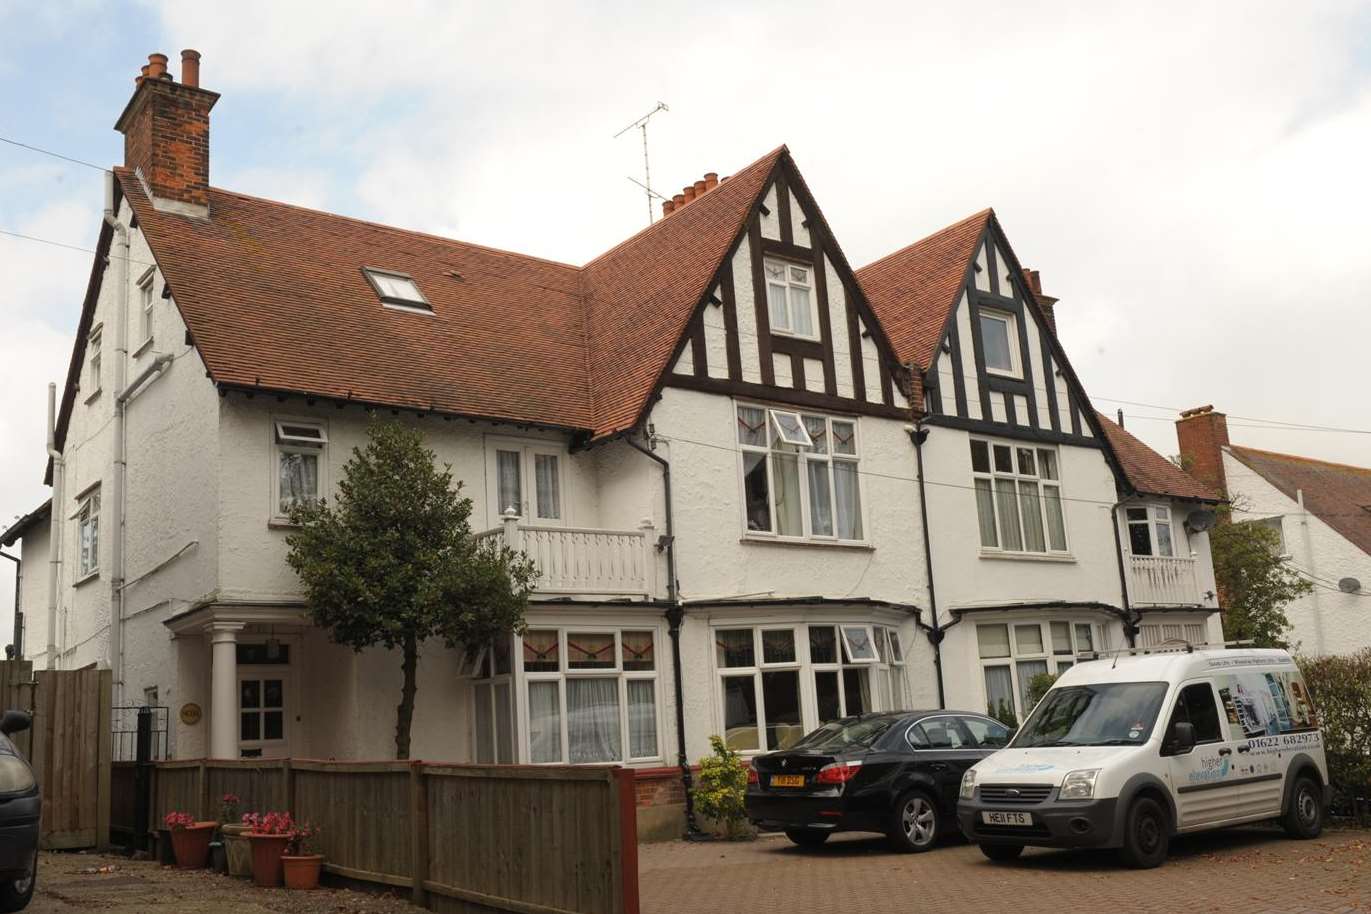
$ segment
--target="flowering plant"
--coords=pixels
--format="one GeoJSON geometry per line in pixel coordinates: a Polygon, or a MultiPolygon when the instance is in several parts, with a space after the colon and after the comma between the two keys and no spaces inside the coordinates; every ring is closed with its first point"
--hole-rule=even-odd
{"type": "Polygon", "coordinates": [[[297,828],[289,812],[269,812],[265,814],[247,813],[242,818],[242,823],[250,828],[252,832],[259,834],[285,836],[291,835],[297,828]]]}
{"type": "Polygon", "coordinates": [[[292,832],[285,852],[285,856],[303,856],[311,849],[312,841],[319,833],[319,829],[311,823],[296,824],[292,832]]]}
{"type": "Polygon", "coordinates": [[[174,811],[167,814],[164,819],[164,824],[169,830],[176,831],[190,828],[196,824],[195,818],[189,813],[174,811]]]}
{"type": "Polygon", "coordinates": [[[238,795],[231,793],[227,793],[222,796],[220,803],[220,821],[226,823],[231,822],[238,818],[238,809],[241,801],[238,795]]]}

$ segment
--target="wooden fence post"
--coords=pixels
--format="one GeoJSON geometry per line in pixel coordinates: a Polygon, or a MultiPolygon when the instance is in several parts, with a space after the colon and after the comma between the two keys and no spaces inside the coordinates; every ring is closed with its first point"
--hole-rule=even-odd
{"type": "Polygon", "coordinates": [[[208,815],[209,793],[209,783],[207,765],[206,760],[201,760],[198,765],[197,790],[198,805],[197,816],[197,821],[205,821],[208,815]]]}
{"type": "Polygon", "coordinates": [[[638,871],[638,849],[637,844],[635,771],[630,768],[616,767],[611,769],[610,793],[614,800],[617,828],[612,828],[612,832],[619,846],[616,850],[620,869],[620,886],[623,904],[618,909],[624,914],[640,914],[638,871]]]}
{"type": "Polygon", "coordinates": [[[284,807],[292,816],[296,816],[295,803],[295,789],[294,774],[291,760],[288,758],[283,760],[282,767],[284,807]]]}
{"type": "Polygon", "coordinates": [[[412,862],[412,903],[428,908],[428,894],[425,886],[429,873],[429,830],[427,785],[421,761],[412,761],[410,768],[410,803],[412,862]]]}
{"type": "Polygon", "coordinates": [[[112,670],[101,670],[99,676],[97,718],[97,805],[96,848],[107,848],[110,844],[111,778],[112,750],[112,670]]]}

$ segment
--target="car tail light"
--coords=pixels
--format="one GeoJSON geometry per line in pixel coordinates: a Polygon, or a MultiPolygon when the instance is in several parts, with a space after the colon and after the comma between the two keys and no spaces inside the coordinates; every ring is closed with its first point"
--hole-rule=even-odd
{"type": "Polygon", "coordinates": [[[749,765],[747,771],[747,783],[753,785],[759,784],[759,778],[757,770],[749,765]]]}
{"type": "Polygon", "coordinates": [[[815,778],[815,782],[821,784],[843,784],[854,778],[861,768],[861,762],[837,762],[825,766],[819,770],[815,778]]]}

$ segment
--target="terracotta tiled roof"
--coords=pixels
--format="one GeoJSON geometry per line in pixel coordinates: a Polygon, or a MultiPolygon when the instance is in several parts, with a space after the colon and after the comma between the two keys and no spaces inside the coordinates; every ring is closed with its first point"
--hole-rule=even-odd
{"type": "MultiPolygon", "coordinates": [[[[1321,461],[1310,458],[1230,445],[1227,449],[1232,456],[1269,482],[1292,500],[1301,492],[1307,510],[1323,521],[1363,551],[1371,555],[1371,468],[1321,461]]],[[[1241,493],[1241,486],[1230,482],[1230,487],[1241,493]]]]}
{"type": "Polygon", "coordinates": [[[1097,412],[1096,416],[1130,486],[1140,494],[1215,502],[1223,501],[1220,494],[1193,477],[1105,416],[1097,412]]]}
{"type": "Polygon", "coordinates": [[[880,322],[884,327],[901,362],[906,364],[912,360],[922,369],[928,369],[939,344],[943,327],[961,295],[967,267],[975,252],[976,244],[994,212],[986,209],[857,270],[856,276],[880,322]]]}
{"type": "Polygon", "coordinates": [[[210,189],[209,220],[156,211],[131,172],[115,170],[211,376],[216,383],[582,430],[602,437],[636,423],[696,303],[750,210],[783,146],[583,268],[214,189],[210,189]],[[361,270],[366,266],[410,274],[434,308],[431,315],[384,308],[361,270]]]}

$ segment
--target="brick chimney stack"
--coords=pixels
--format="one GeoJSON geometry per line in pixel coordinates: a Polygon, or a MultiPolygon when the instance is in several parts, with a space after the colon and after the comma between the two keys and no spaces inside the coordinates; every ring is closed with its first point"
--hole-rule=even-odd
{"type": "Polygon", "coordinates": [[[1040,275],[1039,271],[1025,268],[1023,272],[1025,281],[1037,300],[1053,334],[1056,335],[1055,312],[1055,305],[1060,299],[1043,294],[1040,275]]]}
{"type": "Polygon", "coordinates": [[[167,70],[168,56],[159,53],[149,54],[149,61],[135,81],[136,89],[114,128],[125,136],[125,166],[138,172],[160,208],[198,215],[208,215],[209,157],[209,114],[220,95],[199,87],[200,53],[188,49],[182,52],[182,83],[176,83],[167,70]]]}
{"type": "Polygon", "coordinates": [[[1215,411],[1211,404],[1183,411],[1175,424],[1184,469],[1196,478],[1229,497],[1221,451],[1230,444],[1225,414],[1215,411]]]}

